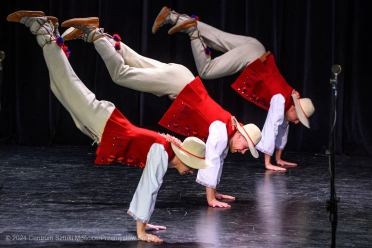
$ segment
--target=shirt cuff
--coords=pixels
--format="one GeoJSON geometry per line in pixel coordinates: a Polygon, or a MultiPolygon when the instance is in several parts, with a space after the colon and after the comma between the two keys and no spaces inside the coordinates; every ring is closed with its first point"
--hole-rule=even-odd
{"type": "Polygon", "coordinates": [[[214,185],[209,184],[201,181],[197,179],[196,178],[196,182],[206,187],[216,189],[216,186],[214,185]]]}
{"type": "Polygon", "coordinates": [[[272,156],[273,152],[270,152],[260,148],[256,146],[256,149],[263,153],[268,155],[271,156],[272,156]]]}

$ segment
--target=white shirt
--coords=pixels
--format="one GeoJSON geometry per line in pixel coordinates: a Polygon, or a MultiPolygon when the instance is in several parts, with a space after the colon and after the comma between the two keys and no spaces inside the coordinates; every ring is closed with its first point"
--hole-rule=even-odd
{"type": "Polygon", "coordinates": [[[226,157],[229,149],[228,144],[228,140],[226,124],[220,121],[214,121],[209,128],[209,135],[206,144],[206,158],[215,166],[210,168],[204,169],[199,169],[197,177],[196,182],[205,186],[209,188],[213,188],[215,189],[220,180],[221,175],[223,167],[224,160],[226,157]]]}
{"type": "Polygon", "coordinates": [[[163,181],[163,178],[167,170],[168,166],[168,155],[163,145],[156,143],[151,146],[150,150],[147,155],[146,165],[144,169],[140,180],[132,200],[130,204],[130,207],[127,213],[137,220],[143,223],[148,223],[155,206],[157,195],[163,181]]]}
{"type": "Polygon", "coordinates": [[[285,116],[285,98],[281,94],[277,94],[272,97],[270,102],[270,106],[266,120],[264,126],[262,130],[262,137],[261,141],[257,144],[256,148],[260,151],[266,154],[271,156],[274,152],[275,148],[281,150],[283,150],[287,142],[288,133],[289,127],[289,122],[285,116]]]}

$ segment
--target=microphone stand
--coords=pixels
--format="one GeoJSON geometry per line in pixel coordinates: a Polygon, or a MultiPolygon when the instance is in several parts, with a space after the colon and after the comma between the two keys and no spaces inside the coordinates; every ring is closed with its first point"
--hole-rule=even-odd
{"type": "MultiPolygon", "coordinates": [[[[1,110],[1,90],[2,86],[3,70],[2,62],[5,57],[5,53],[2,51],[0,51],[0,112],[1,110]]],[[[1,182],[0,185],[0,191],[3,187],[3,185],[1,182]]]]}
{"type": "Polygon", "coordinates": [[[334,248],[336,243],[336,235],[337,223],[338,219],[337,204],[340,200],[340,198],[336,197],[335,184],[334,186],[335,178],[335,153],[334,149],[335,137],[335,126],[337,117],[336,116],[337,112],[336,110],[337,90],[337,75],[341,72],[341,68],[338,64],[332,67],[332,71],[334,74],[334,79],[329,79],[332,86],[332,105],[331,126],[331,130],[329,144],[329,152],[328,150],[329,158],[330,180],[330,200],[326,200],[326,208],[330,213],[330,219],[332,226],[332,242],[331,247],[334,248]]]}
{"type": "Polygon", "coordinates": [[[1,93],[2,83],[3,73],[3,69],[2,62],[5,57],[5,53],[2,51],[0,51],[0,112],[1,110],[1,93]]]}

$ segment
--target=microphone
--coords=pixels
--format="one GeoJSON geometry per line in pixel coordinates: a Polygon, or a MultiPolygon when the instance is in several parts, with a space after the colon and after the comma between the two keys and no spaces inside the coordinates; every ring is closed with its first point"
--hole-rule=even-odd
{"type": "Polygon", "coordinates": [[[331,71],[332,69],[332,74],[333,72],[336,77],[339,73],[340,73],[342,69],[340,65],[333,65],[331,71]]]}
{"type": "Polygon", "coordinates": [[[331,85],[332,83],[332,87],[335,91],[335,94],[337,94],[336,90],[337,78],[338,74],[340,73],[342,69],[341,66],[336,64],[337,65],[333,65],[331,69],[332,73],[334,74],[334,78],[330,80],[331,85]]]}

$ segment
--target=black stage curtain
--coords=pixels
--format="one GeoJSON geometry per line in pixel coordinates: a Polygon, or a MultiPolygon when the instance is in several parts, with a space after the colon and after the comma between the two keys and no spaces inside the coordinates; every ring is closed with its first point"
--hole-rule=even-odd
{"type": "MultiPolygon", "coordinates": [[[[324,153],[328,147],[331,123],[331,67],[335,64],[341,65],[342,71],[338,78],[338,91],[336,137],[336,151],[347,155],[372,156],[372,140],[370,118],[372,106],[369,75],[371,52],[370,45],[371,15],[368,1],[354,0],[332,0],[328,1],[296,0],[228,0],[168,0],[67,0],[63,1],[49,0],[7,0],[1,2],[0,15],[0,50],[5,51],[0,119],[0,138],[2,143],[14,143],[26,145],[88,145],[92,141],[77,129],[68,113],[50,91],[48,71],[41,50],[34,37],[24,25],[6,22],[7,15],[18,10],[42,10],[48,15],[57,16],[61,22],[70,18],[96,16],[100,18],[100,25],[107,33],[120,35],[123,42],[140,54],[165,62],[178,63],[184,65],[197,75],[188,37],[184,34],[167,35],[169,25],[162,27],[155,36],[151,32],[152,23],[163,6],[167,6],[180,13],[195,14],[202,21],[225,31],[254,37],[261,41],[275,56],[279,69],[290,85],[299,91],[302,97],[311,98],[317,110],[311,118],[311,130],[299,124],[291,127],[286,151],[324,153]]],[[[172,102],[166,97],[158,97],[124,88],[113,83],[103,62],[91,44],[78,40],[67,42],[68,47],[72,51],[69,61],[79,77],[96,95],[97,99],[111,101],[136,125],[162,132],[164,131],[157,123],[172,102]]],[[[230,86],[239,75],[233,75],[219,79],[203,81],[212,98],[244,123],[252,122],[262,128],[266,117],[266,112],[241,98],[230,86]]],[[[212,50],[212,56],[219,56],[218,52],[212,50]]],[[[60,28],[61,33],[66,29],[60,28]]]]}

